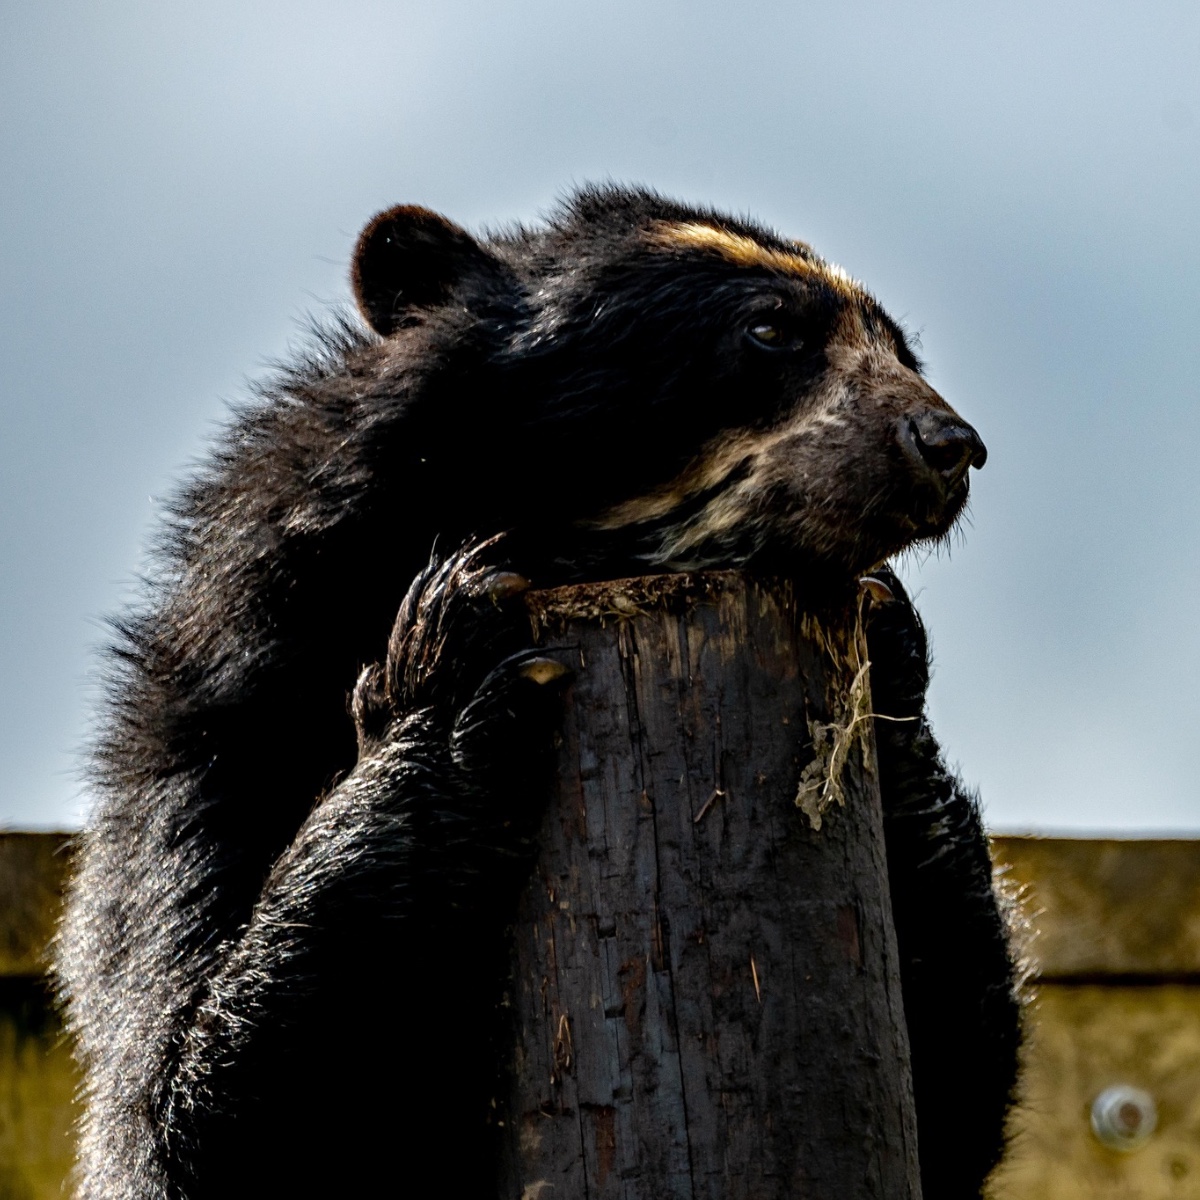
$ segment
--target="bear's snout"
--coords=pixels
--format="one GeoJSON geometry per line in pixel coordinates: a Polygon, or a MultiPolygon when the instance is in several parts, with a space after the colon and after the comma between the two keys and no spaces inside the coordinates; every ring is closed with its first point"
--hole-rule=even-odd
{"type": "Polygon", "coordinates": [[[947,490],[952,490],[963,478],[970,467],[981,468],[987,460],[987,450],[977,431],[950,409],[930,408],[915,414],[905,414],[899,421],[898,440],[919,469],[933,472],[947,490]]]}

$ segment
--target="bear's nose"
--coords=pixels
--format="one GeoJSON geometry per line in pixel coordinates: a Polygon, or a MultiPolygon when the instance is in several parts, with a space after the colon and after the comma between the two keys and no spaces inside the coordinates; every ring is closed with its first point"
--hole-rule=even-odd
{"type": "Polygon", "coordinates": [[[928,409],[907,419],[908,439],[922,460],[950,486],[959,482],[971,466],[981,468],[987,460],[987,450],[977,432],[953,412],[942,409],[928,409]]]}

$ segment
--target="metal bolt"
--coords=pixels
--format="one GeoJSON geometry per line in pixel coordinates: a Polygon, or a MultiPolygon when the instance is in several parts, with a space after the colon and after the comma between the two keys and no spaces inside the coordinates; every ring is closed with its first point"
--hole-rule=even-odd
{"type": "Polygon", "coordinates": [[[1136,1150],[1146,1143],[1156,1128],[1158,1118],[1156,1106],[1152,1096],[1142,1089],[1123,1084],[1109,1087],[1097,1095],[1091,1106],[1091,1126],[1096,1137],[1105,1146],[1116,1151],[1129,1152],[1136,1150]]]}

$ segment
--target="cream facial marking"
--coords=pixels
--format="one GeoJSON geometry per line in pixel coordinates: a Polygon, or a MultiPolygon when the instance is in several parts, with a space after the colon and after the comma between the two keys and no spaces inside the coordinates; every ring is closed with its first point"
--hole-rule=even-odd
{"type": "Polygon", "coordinates": [[[794,254],[766,247],[750,237],[700,222],[657,222],[652,229],[652,238],[658,245],[708,250],[739,266],[767,268],[810,279],[819,280],[847,298],[860,296],[860,290],[849,275],[840,266],[823,261],[807,247],[798,243],[794,254]]]}
{"type": "MultiPolygon", "coordinates": [[[[681,474],[653,491],[612,507],[588,524],[594,529],[611,530],[662,520],[696,496],[720,486],[740,469],[746,478],[732,492],[752,491],[766,464],[784,446],[800,436],[809,437],[847,425],[846,402],[850,393],[849,386],[859,376],[880,377],[886,374],[906,375],[890,348],[878,344],[868,336],[856,306],[847,307],[826,350],[831,368],[822,382],[778,422],[767,429],[728,431],[714,439],[681,474]]],[[[715,507],[722,508],[728,501],[728,496],[715,500],[715,507]]]]}
{"type": "Polygon", "coordinates": [[[659,489],[610,508],[589,524],[596,529],[611,530],[658,520],[675,511],[691,497],[716,487],[729,477],[739,466],[754,459],[762,451],[762,443],[779,435],[768,432],[758,434],[744,433],[721,436],[701,452],[700,456],[679,475],[659,489]]]}
{"type": "Polygon", "coordinates": [[[862,496],[861,519],[887,503],[887,459],[874,460],[877,438],[864,430],[889,430],[896,417],[908,407],[944,407],[944,402],[917,374],[899,362],[890,340],[870,329],[858,304],[846,305],[825,348],[828,369],[771,427],[730,429],[713,439],[681,473],[645,494],[609,508],[583,524],[596,531],[639,530],[644,539],[639,557],[652,566],[684,570],[704,568],[715,553],[725,564],[752,553],[757,540],[772,536],[766,525],[782,518],[766,516],[765,498],[791,495],[795,509],[781,519],[797,523],[791,538],[821,556],[849,555],[855,562],[885,558],[891,545],[866,545],[861,534],[850,547],[845,544],[846,514],[822,500],[832,484],[825,466],[830,460],[847,461],[847,447],[860,447],[855,469],[880,481],[879,488],[862,496]]]}
{"type": "Polygon", "coordinates": [[[826,438],[845,426],[844,405],[847,393],[842,380],[831,378],[770,429],[729,432],[714,439],[683,472],[656,490],[613,507],[586,524],[592,529],[610,531],[639,526],[658,526],[656,547],[644,556],[648,561],[688,569],[704,565],[700,560],[692,562],[691,553],[715,536],[750,525],[766,489],[792,459],[791,449],[800,441],[826,438]],[[716,492],[699,510],[672,523],[672,517],[700,495],[716,492]]]}

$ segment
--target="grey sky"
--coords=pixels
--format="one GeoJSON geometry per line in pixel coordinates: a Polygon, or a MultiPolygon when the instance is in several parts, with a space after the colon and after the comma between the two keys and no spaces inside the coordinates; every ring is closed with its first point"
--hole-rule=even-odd
{"type": "Polygon", "coordinates": [[[471,226],[534,216],[574,181],[610,177],[753,213],[837,259],[921,335],[932,383],[984,433],[992,458],[978,479],[970,526],[952,554],[906,568],[933,630],[938,664],[932,699],[937,727],[998,828],[1200,829],[1200,496],[1194,462],[1200,439],[1200,7],[1193,3],[655,3],[395,3],[17,4],[0,2],[0,563],[0,820],[21,825],[77,822],[86,800],[75,777],[102,618],[127,598],[157,506],[245,383],[300,336],[297,319],[345,296],[345,264],[357,229],[374,210],[399,201],[426,203],[471,226]]]}

